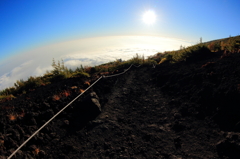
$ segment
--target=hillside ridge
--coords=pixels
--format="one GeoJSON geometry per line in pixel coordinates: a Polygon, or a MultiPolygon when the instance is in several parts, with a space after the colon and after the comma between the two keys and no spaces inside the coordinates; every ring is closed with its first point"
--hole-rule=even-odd
{"type": "MultiPolygon", "coordinates": [[[[114,158],[172,158],[181,157],[192,158],[194,157],[203,158],[208,152],[209,158],[216,157],[216,147],[210,144],[218,142],[221,136],[214,131],[218,130],[216,126],[210,127],[213,123],[209,121],[205,122],[200,122],[191,116],[183,117],[182,114],[174,104],[174,99],[165,97],[155,86],[152,75],[153,68],[144,67],[140,68],[134,68],[120,77],[116,77],[112,90],[106,96],[107,100],[102,109],[102,113],[95,119],[86,122],[82,116],[78,101],[69,109],[47,126],[40,135],[31,141],[23,150],[28,153],[24,155],[30,156],[35,154],[31,152],[31,149],[38,148],[42,151],[34,157],[53,158],[67,158],[67,156],[71,158],[97,158],[100,156],[114,158]],[[214,133],[214,139],[209,140],[205,135],[213,136],[214,133]],[[215,153],[209,152],[208,149],[214,149],[215,153]],[[65,125],[67,120],[70,126],[65,125]],[[196,132],[201,130],[201,134],[196,132]],[[203,140],[198,140],[199,137],[203,140]]],[[[106,83],[108,79],[103,79],[99,85],[106,83]]],[[[37,117],[33,117],[37,123],[38,123],[37,117]]],[[[34,125],[32,122],[30,125],[34,125]]]]}
{"type": "MultiPolygon", "coordinates": [[[[70,106],[26,144],[13,158],[139,158],[240,158],[240,119],[239,115],[240,75],[240,54],[235,52],[210,52],[204,47],[200,47],[201,51],[181,61],[174,63],[168,59],[164,59],[162,63],[154,67],[144,64],[138,68],[132,67],[129,71],[122,75],[110,78],[103,78],[79,99],[70,106]],[[82,109],[89,106],[88,100],[90,92],[96,92],[102,111],[98,114],[91,110],[82,109]]],[[[8,156],[23,142],[49,119],[66,105],[82,91],[97,79],[97,75],[92,78],[71,78],[60,80],[48,85],[38,87],[38,88],[11,100],[0,103],[1,110],[0,115],[0,155],[3,159],[8,156]]],[[[120,72],[125,69],[121,66],[120,72]]],[[[140,62],[144,60],[136,58],[140,62]]]]}

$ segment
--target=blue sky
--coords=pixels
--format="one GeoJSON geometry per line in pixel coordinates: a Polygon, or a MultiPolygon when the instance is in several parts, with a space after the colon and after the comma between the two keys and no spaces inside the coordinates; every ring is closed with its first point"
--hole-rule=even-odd
{"type": "MultiPolygon", "coordinates": [[[[135,42],[144,41],[142,36],[149,36],[153,38],[152,41],[145,37],[147,45],[154,47],[151,43],[157,44],[154,37],[160,38],[159,42],[159,46],[162,45],[162,49],[166,49],[171,50],[176,49],[176,45],[188,45],[197,43],[201,37],[206,41],[233,36],[239,35],[240,31],[239,29],[240,23],[239,17],[240,13],[239,8],[240,4],[239,0],[170,0],[87,0],[0,0],[0,64],[1,68],[0,73],[0,77],[9,73],[19,66],[30,61],[25,61],[27,55],[32,57],[34,61],[35,54],[40,48],[48,46],[49,51],[45,56],[50,59],[50,66],[52,58],[58,58],[58,54],[53,53],[60,50],[49,46],[64,43],[70,41],[102,37],[101,41],[106,42],[101,45],[96,40],[93,40],[96,54],[98,48],[104,50],[102,46],[111,46],[106,44],[110,42],[109,37],[113,37],[117,42],[114,46],[116,50],[120,50],[116,45],[125,49],[126,47],[120,44],[128,41],[130,36],[137,37],[141,37],[135,42]],[[156,22],[151,25],[144,24],[142,20],[143,13],[149,10],[155,11],[156,17],[156,22]],[[128,40],[118,41],[115,37],[128,37],[128,40]],[[166,38],[165,43],[161,38],[166,38]],[[15,64],[9,65],[10,61],[15,64]],[[163,47],[168,44],[170,47],[163,47]],[[173,42],[171,48],[170,41],[173,42]],[[168,39],[176,39],[172,41],[168,39]],[[51,50],[53,54],[50,56],[51,50]]],[[[89,53],[87,48],[91,49],[91,41],[90,44],[82,45],[80,53],[85,47],[85,54],[89,53]]],[[[11,76],[12,81],[23,76],[11,76]]],[[[65,54],[70,54],[69,49],[65,49],[65,54]]],[[[23,75],[25,76],[34,74],[29,72],[23,75]]],[[[135,45],[133,41],[134,37],[129,44],[135,45]]],[[[1,87],[1,81],[5,80],[0,78],[0,89],[1,87]]],[[[141,48],[144,50],[152,48],[141,48]]],[[[156,47],[155,50],[162,50],[156,47]]],[[[129,48],[134,52],[133,47],[129,48]]],[[[45,65],[44,68],[50,68],[45,65]]],[[[73,45],[67,45],[73,47],[73,45]]]]}

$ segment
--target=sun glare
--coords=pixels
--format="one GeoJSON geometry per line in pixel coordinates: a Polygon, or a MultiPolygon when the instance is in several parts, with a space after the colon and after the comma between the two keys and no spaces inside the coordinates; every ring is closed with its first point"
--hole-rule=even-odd
{"type": "Polygon", "coordinates": [[[147,25],[151,25],[155,23],[156,19],[156,13],[155,15],[154,11],[148,10],[150,11],[146,11],[143,15],[143,19],[142,19],[144,23],[149,24],[147,25]]]}

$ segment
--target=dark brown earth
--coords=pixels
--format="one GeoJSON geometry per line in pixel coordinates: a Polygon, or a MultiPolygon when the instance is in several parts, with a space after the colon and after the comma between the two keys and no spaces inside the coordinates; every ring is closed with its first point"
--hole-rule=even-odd
{"type": "MultiPolygon", "coordinates": [[[[102,79],[82,97],[70,106],[26,144],[13,158],[55,158],[59,159],[82,158],[167,158],[171,159],[200,158],[240,158],[240,64],[240,54],[235,54],[222,58],[220,53],[213,53],[211,57],[203,58],[197,61],[190,61],[173,64],[164,63],[153,68],[148,66],[134,67],[124,74],[116,77],[102,79]],[[99,96],[102,109],[100,115],[95,111],[83,109],[90,104],[84,99],[88,99],[87,94],[94,91],[99,96]]],[[[0,158],[6,158],[33,133],[62,108],[79,94],[78,90],[85,87],[82,80],[72,78],[50,85],[41,87],[29,93],[7,102],[1,103],[0,122],[0,158]],[[16,119],[10,120],[11,115],[15,115],[16,119]],[[72,86],[78,86],[75,90],[71,89],[72,86]],[[58,94],[60,99],[55,100],[58,94]]]]}

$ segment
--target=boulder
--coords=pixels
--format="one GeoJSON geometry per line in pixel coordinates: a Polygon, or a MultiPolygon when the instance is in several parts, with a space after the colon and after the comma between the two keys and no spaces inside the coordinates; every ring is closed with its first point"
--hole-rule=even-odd
{"type": "Polygon", "coordinates": [[[81,104],[81,106],[80,106],[82,110],[89,112],[87,113],[99,114],[101,111],[101,105],[99,101],[99,98],[95,92],[91,92],[83,101],[81,104]]]}

